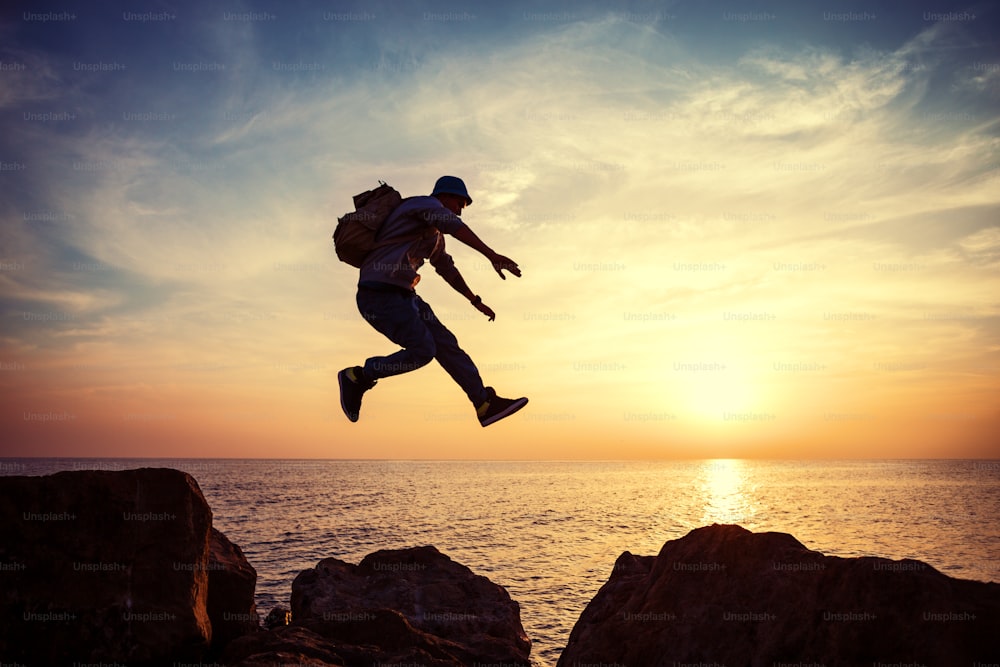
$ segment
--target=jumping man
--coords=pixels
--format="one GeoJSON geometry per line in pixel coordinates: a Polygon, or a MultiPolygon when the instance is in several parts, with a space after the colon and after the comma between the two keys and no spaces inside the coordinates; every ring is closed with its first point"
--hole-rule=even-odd
{"type": "Polygon", "coordinates": [[[415,288],[420,279],[417,271],[427,259],[438,274],[492,322],[496,314],[467,285],[451,257],[445,250],[445,234],[449,234],[485,256],[503,280],[505,270],[520,278],[521,273],[516,262],[493,251],[460,219],[462,211],[472,200],[463,181],[455,176],[441,176],[430,195],[406,198],[383,223],[376,240],[381,243],[366,257],[360,271],[357,296],[358,309],[368,323],[402,349],[389,355],[368,358],[363,365],[346,368],[338,373],[342,409],[353,423],[359,419],[362,397],[379,379],[416,370],[435,359],[464,391],[475,408],[478,419],[484,427],[512,414],[527,404],[528,398],[507,399],[498,396],[492,387],[485,386],[473,361],[460,347],[456,338],[436,317],[429,305],[416,294],[415,288]],[[401,238],[399,243],[388,242],[395,237],[401,238]]]}

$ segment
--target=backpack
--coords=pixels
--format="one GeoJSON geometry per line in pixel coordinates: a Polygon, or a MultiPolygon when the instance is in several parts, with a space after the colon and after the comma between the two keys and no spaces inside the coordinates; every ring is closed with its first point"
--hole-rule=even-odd
{"type": "Polygon", "coordinates": [[[336,254],[340,260],[360,269],[366,256],[377,247],[398,241],[401,239],[387,239],[376,243],[375,238],[381,226],[393,211],[403,201],[400,193],[383,181],[379,180],[380,185],[375,189],[366,191],[354,196],[353,200],[356,210],[348,213],[339,218],[333,236],[336,254]]]}

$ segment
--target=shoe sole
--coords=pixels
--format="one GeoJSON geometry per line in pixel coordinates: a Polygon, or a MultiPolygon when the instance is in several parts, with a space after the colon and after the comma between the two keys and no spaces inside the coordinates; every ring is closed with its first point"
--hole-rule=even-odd
{"type": "Polygon", "coordinates": [[[528,402],[528,398],[522,398],[517,400],[502,411],[484,420],[481,420],[481,426],[485,427],[513,414],[525,406],[528,402]]]}
{"type": "Polygon", "coordinates": [[[346,370],[343,370],[338,373],[338,384],[340,391],[340,402],[343,412],[351,422],[357,422],[359,418],[359,413],[350,413],[344,402],[344,383],[352,381],[346,377],[346,370]]]}

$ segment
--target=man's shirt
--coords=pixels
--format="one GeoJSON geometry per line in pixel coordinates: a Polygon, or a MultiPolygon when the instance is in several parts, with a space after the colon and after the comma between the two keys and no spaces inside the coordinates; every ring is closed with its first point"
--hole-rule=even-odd
{"type": "Polygon", "coordinates": [[[381,283],[412,290],[419,279],[417,272],[426,259],[447,282],[459,274],[452,258],[445,250],[444,233],[453,234],[466,225],[462,220],[443,206],[439,200],[430,196],[417,196],[405,199],[390,215],[382,225],[376,237],[376,243],[396,237],[405,237],[398,243],[390,243],[374,249],[365,259],[360,271],[359,284],[381,283]]]}

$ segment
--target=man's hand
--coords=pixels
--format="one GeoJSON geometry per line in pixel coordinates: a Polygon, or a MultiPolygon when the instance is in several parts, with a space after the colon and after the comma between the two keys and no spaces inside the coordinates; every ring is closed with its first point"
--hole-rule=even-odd
{"type": "Polygon", "coordinates": [[[521,272],[516,262],[504,256],[494,253],[490,260],[494,269],[503,280],[507,277],[503,274],[503,270],[505,269],[517,277],[521,277],[521,272]]]}
{"type": "Polygon", "coordinates": [[[491,250],[467,225],[463,225],[453,233],[453,236],[470,247],[483,254],[490,262],[502,279],[507,279],[502,271],[505,270],[520,278],[521,273],[516,262],[491,250]]]}
{"type": "Polygon", "coordinates": [[[478,310],[489,318],[489,321],[494,321],[495,317],[495,313],[492,309],[487,306],[477,297],[477,300],[472,302],[473,306],[478,310]]]}

